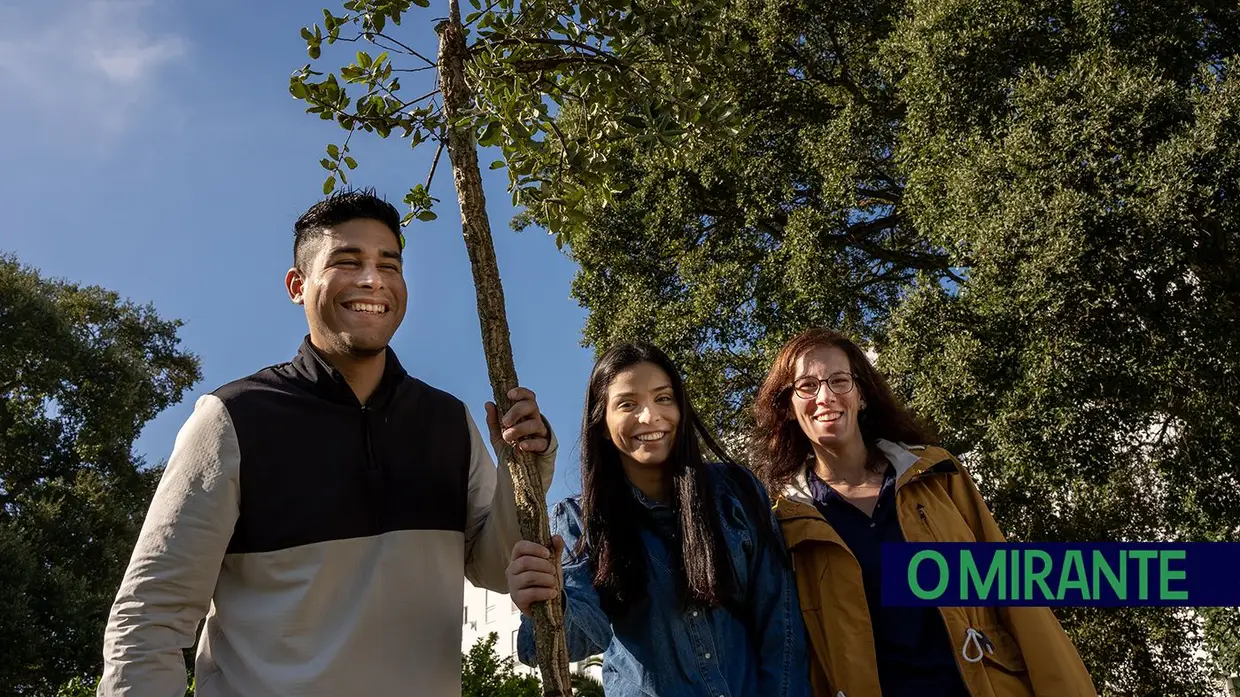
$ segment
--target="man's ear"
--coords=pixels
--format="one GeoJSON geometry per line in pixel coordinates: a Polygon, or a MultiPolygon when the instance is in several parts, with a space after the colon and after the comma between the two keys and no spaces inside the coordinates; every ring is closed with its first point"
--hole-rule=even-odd
{"type": "Polygon", "coordinates": [[[305,280],[303,275],[295,266],[287,272],[285,281],[287,291],[292,302],[299,305],[304,304],[304,284],[305,280]]]}

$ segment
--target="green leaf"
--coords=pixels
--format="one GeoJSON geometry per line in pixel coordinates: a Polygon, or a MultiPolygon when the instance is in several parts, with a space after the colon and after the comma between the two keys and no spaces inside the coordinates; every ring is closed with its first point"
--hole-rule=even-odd
{"type": "Polygon", "coordinates": [[[491,121],[484,130],[478,141],[480,146],[488,147],[497,143],[501,134],[500,122],[496,121],[491,121]]]}
{"type": "Polygon", "coordinates": [[[430,210],[424,210],[416,214],[416,218],[421,221],[427,222],[432,221],[437,219],[437,214],[430,210]]]}
{"type": "Polygon", "coordinates": [[[329,176],[324,182],[322,189],[324,195],[330,194],[334,188],[336,183],[336,179],[335,176],[329,176]]]}
{"type": "Polygon", "coordinates": [[[430,6],[429,0],[413,0],[414,4],[418,5],[420,7],[425,8],[430,6]]]}
{"type": "Polygon", "coordinates": [[[350,169],[356,169],[358,165],[355,159],[349,155],[344,158],[345,165],[350,169]]]}
{"type": "Polygon", "coordinates": [[[635,115],[626,115],[620,120],[624,123],[635,129],[642,129],[647,126],[647,122],[639,116],[635,115]]]}
{"type": "Polygon", "coordinates": [[[308,54],[310,58],[316,60],[320,57],[321,53],[320,46],[316,43],[308,46],[308,54]]]}
{"type": "Polygon", "coordinates": [[[338,159],[340,155],[340,151],[337,145],[333,144],[329,144],[326,149],[328,154],[331,158],[338,159]]]}
{"type": "Polygon", "coordinates": [[[490,170],[494,170],[502,168],[505,166],[505,161],[501,159],[500,160],[496,160],[491,163],[489,167],[490,170]]]}
{"type": "Polygon", "coordinates": [[[300,31],[301,37],[308,42],[314,42],[314,35],[307,27],[302,27],[300,31]]]}

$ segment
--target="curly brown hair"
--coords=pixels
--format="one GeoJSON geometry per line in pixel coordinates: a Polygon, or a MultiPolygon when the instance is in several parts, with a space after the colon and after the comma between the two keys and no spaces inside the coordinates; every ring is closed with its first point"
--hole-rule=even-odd
{"type": "Polygon", "coordinates": [[[827,328],[811,328],[790,339],[780,350],[755,399],[752,467],[773,498],[777,497],[805,467],[813,451],[791,409],[791,395],[797,360],[817,348],[834,347],[843,351],[849,360],[857,388],[867,405],[859,421],[862,438],[869,450],[880,439],[911,444],[936,444],[938,436],[896,398],[883,376],[876,370],[860,347],[841,333],[827,328]]]}

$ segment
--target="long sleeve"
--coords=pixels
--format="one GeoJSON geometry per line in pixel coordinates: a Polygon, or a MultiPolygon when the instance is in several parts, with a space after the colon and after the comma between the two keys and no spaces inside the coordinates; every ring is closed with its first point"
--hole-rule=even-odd
{"type": "MultiPolygon", "coordinates": [[[[471,449],[468,491],[468,506],[465,535],[466,553],[465,576],[474,585],[499,593],[508,593],[506,570],[514,546],[521,538],[512,477],[506,466],[496,466],[477,426],[467,410],[465,410],[471,441],[471,449]]],[[[549,435],[549,445],[545,452],[535,457],[541,477],[544,497],[551,484],[558,443],[554,433],[544,419],[549,435]]],[[[502,441],[492,443],[499,461],[503,463],[508,445],[502,441]]]]}
{"type": "MultiPolygon", "coordinates": [[[[750,521],[755,545],[751,567],[752,586],[748,594],[749,626],[759,633],[756,637],[759,660],[759,677],[757,694],[785,697],[809,697],[810,691],[806,632],[799,602],[793,569],[783,561],[781,550],[771,548],[766,532],[757,528],[763,525],[771,526],[774,540],[783,545],[783,538],[772,510],[767,519],[750,521]]],[[[768,500],[765,489],[754,479],[753,483],[759,490],[763,500],[768,500]]]]}
{"type": "MultiPolygon", "coordinates": [[[[1019,646],[1028,670],[1028,675],[1035,694],[1039,697],[1094,697],[1097,692],[1077,650],[1050,607],[998,607],[1000,618],[1019,646]]],[[[968,473],[961,467],[961,476],[953,483],[951,495],[961,513],[974,531],[979,542],[1007,542],[1005,538],[968,473]]]]}
{"type": "MultiPolygon", "coordinates": [[[[560,535],[564,541],[564,550],[562,554],[564,622],[569,661],[578,661],[604,652],[612,641],[613,633],[610,621],[600,606],[599,596],[593,585],[588,552],[577,555],[575,551],[583,529],[581,512],[576,502],[570,498],[557,504],[551,514],[551,528],[553,535],[560,535]]],[[[521,662],[531,666],[537,665],[533,620],[523,615],[518,636],[518,657],[521,662]]]]}
{"type": "Polygon", "coordinates": [[[104,636],[104,668],[97,694],[101,697],[182,697],[187,687],[187,673],[182,650],[193,646],[198,625],[207,612],[239,511],[239,446],[227,409],[217,397],[209,395],[198,399],[195,409],[178,434],[173,451],[152,500],[109,617],[104,636]]]}

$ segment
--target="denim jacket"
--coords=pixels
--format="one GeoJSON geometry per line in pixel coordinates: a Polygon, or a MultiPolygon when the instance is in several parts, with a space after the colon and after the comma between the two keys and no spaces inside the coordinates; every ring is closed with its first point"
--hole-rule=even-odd
{"type": "MultiPolygon", "coordinates": [[[[614,620],[605,615],[593,584],[588,554],[574,555],[584,522],[577,496],[555,504],[551,518],[552,533],[563,537],[565,628],[570,662],[603,653],[603,683],[607,697],[808,697],[810,693],[805,632],[792,570],[781,560],[781,550],[769,549],[757,526],[771,526],[780,545],[783,541],[773,515],[760,521],[751,520],[737,498],[732,478],[723,473],[723,465],[708,465],[731,559],[745,601],[740,609],[682,607],[672,570],[672,553],[660,537],[644,525],[641,534],[647,553],[648,598],[631,606],[625,616],[614,620]]],[[[523,616],[518,637],[518,658],[527,665],[536,665],[532,620],[523,616]]],[[[646,499],[634,486],[631,491],[656,519],[673,516],[671,508],[646,499]]],[[[764,498],[766,491],[740,467],[764,498]]]]}

